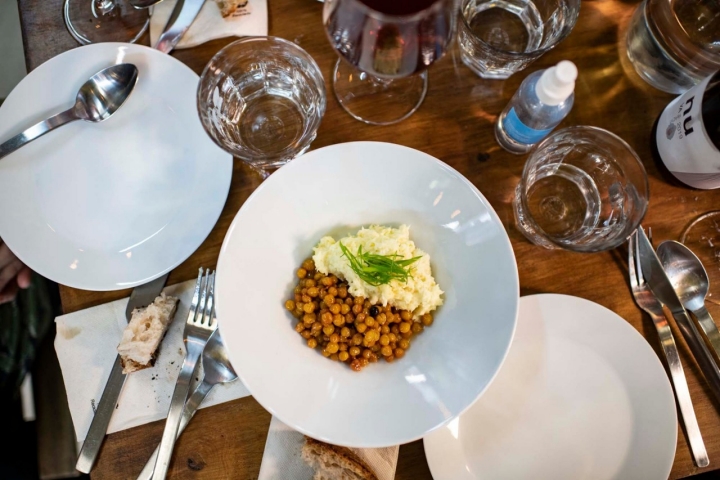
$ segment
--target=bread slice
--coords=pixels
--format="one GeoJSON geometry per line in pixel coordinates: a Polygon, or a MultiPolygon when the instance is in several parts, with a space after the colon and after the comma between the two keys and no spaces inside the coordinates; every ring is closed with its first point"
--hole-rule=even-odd
{"type": "Polygon", "coordinates": [[[377,480],[376,476],[371,470],[360,458],[347,448],[332,445],[325,443],[306,437],[306,442],[302,449],[302,459],[316,470],[313,480],[377,480]]]}
{"type": "Polygon", "coordinates": [[[150,367],[154,364],[158,348],[176,311],[178,299],[161,293],[148,308],[136,309],[132,312],[131,319],[124,331],[122,338],[117,350],[121,357],[124,374],[150,367]]]}
{"type": "Polygon", "coordinates": [[[231,15],[239,8],[245,7],[249,0],[216,0],[216,4],[217,3],[223,17],[227,17],[231,15]]]}

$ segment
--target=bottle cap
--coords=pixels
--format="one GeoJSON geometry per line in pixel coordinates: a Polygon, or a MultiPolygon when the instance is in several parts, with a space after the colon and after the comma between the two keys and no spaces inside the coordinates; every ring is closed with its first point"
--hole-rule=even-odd
{"type": "Polygon", "coordinates": [[[565,60],[560,62],[555,66],[545,70],[536,85],[536,93],[541,102],[547,105],[557,105],[563,102],[573,93],[578,72],[577,68],[573,62],[565,60]]]}

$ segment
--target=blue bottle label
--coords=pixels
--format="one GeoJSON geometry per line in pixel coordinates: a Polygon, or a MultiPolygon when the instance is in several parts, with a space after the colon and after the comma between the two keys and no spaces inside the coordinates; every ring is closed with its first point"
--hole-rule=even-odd
{"type": "Polygon", "coordinates": [[[508,136],[519,143],[526,144],[533,144],[537,143],[547,136],[552,130],[552,128],[543,130],[536,130],[525,125],[518,117],[514,108],[511,108],[503,121],[503,125],[508,136]]]}

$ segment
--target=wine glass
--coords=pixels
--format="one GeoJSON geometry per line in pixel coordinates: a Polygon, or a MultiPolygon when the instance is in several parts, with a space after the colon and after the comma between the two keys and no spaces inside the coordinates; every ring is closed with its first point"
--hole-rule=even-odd
{"type": "Polygon", "coordinates": [[[135,8],[129,0],[65,0],[63,12],[66,25],[72,36],[83,45],[102,42],[113,42],[134,43],[144,34],[149,25],[150,14],[148,8],[135,8]]]}
{"type": "Polygon", "coordinates": [[[334,92],[341,106],[353,117],[368,124],[387,125],[402,121],[416,111],[425,97],[428,83],[426,69],[434,62],[443,56],[452,39],[456,15],[454,0],[326,0],[323,13],[323,20],[330,42],[341,57],[335,65],[333,80],[334,92]]]}
{"type": "Polygon", "coordinates": [[[693,251],[703,264],[707,272],[709,280],[710,292],[705,300],[720,306],[720,269],[720,210],[715,210],[703,214],[696,218],[687,225],[681,234],[680,241],[682,243],[693,251]]]}

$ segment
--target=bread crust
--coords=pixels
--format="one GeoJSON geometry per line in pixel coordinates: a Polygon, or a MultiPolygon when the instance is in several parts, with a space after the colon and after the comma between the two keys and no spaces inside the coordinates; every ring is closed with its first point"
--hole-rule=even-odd
{"type": "Polygon", "coordinates": [[[239,8],[245,7],[249,0],[216,0],[216,2],[221,11],[221,15],[225,18],[231,15],[239,8]]]}
{"type": "MultiPolygon", "coordinates": [[[[302,456],[305,461],[316,469],[315,479],[330,479],[325,475],[326,471],[322,471],[321,461],[329,461],[336,464],[343,469],[353,473],[356,478],[366,480],[378,480],[376,475],[372,471],[354,452],[347,448],[333,445],[318,441],[309,437],[305,437],[305,444],[302,450],[302,456]]],[[[352,478],[349,475],[342,478],[352,478]]]]}

